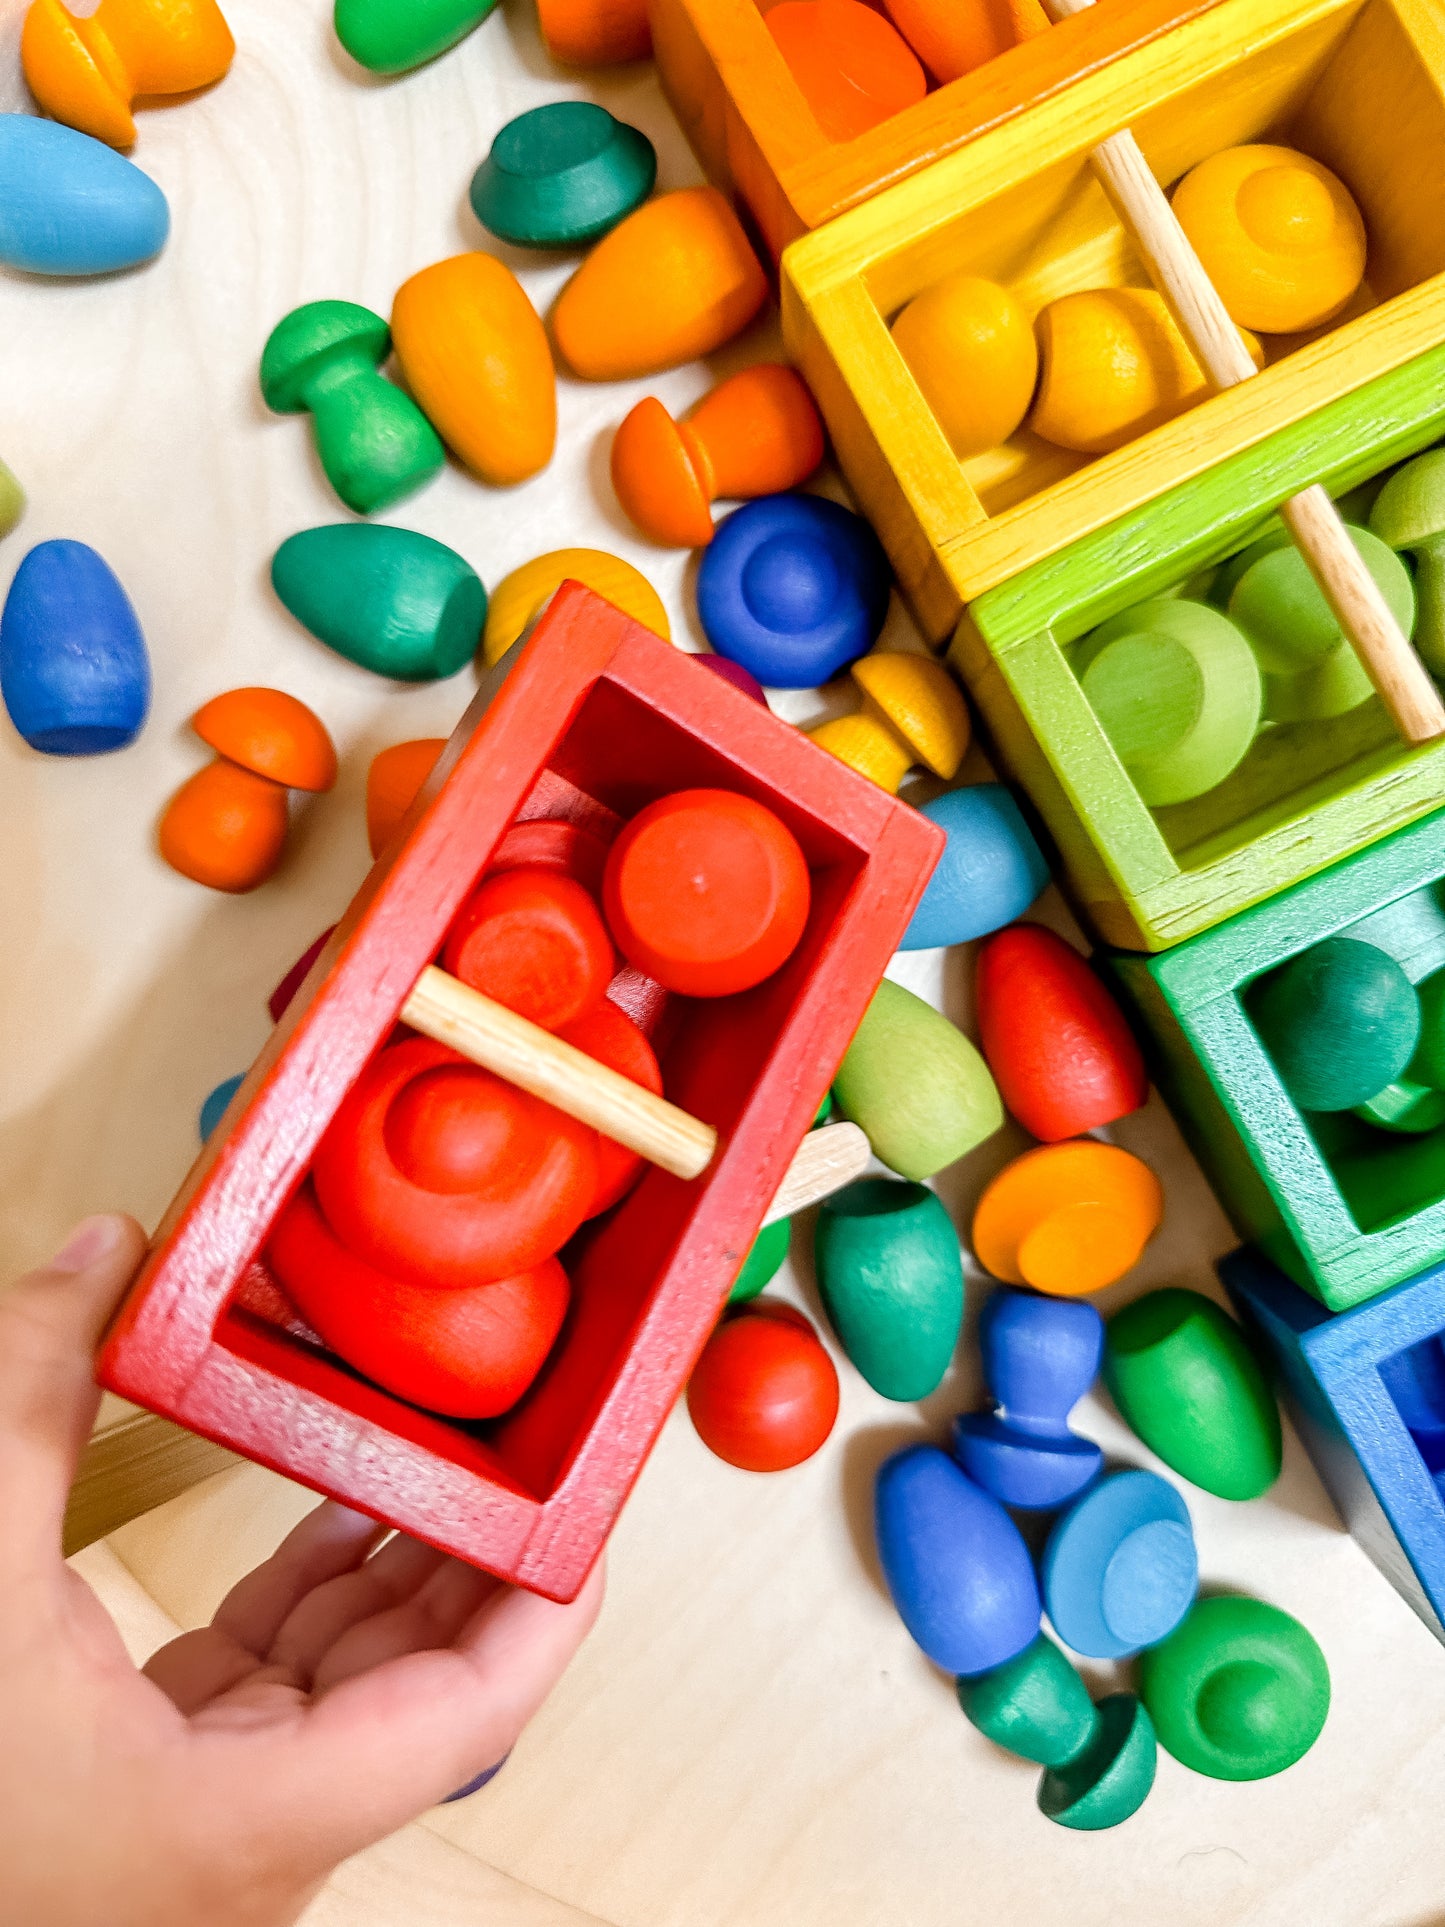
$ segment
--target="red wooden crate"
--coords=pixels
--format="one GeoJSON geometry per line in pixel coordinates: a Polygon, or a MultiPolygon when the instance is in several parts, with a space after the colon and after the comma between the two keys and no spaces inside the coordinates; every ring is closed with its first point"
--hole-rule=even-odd
{"type": "Polygon", "coordinates": [[[374,868],[167,1214],[145,1268],[103,1346],[98,1375],[115,1392],[509,1580],[560,1600],[576,1595],[716,1319],[720,1305],[923,889],[943,844],[939,830],[589,591],[567,584],[527,642],[498,667],[461,724],[403,835],[374,868]],[[803,942],[778,975],[740,997],[679,1003],[662,1058],[668,1096],[719,1130],[719,1153],[702,1178],[686,1183],[652,1166],[631,1195],[562,1253],[574,1294],[562,1337],[524,1402],[497,1420],[468,1425],[423,1413],[358,1377],[296,1320],[259,1258],[276,1218],[303,1179],[321,1134],[367,1062],[391,1035],[401,1006],[509,824],[520,817],[609,811],[626,818],[656,796],[698,784],[733,788],[772,807],[798,836],[812,872],[813,904],[803,942]]]}

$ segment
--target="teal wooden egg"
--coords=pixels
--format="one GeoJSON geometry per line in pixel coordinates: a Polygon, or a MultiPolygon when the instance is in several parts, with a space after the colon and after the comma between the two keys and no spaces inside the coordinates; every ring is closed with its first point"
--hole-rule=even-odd
{"type": "Polygon", "coordinates": [[[850,1361],[873,1388],[885,1397],[907,1402],[925,1397],[938,1386],[956,1350],[964,1309],[964,1286],[959,1238],[940,1200],[922,1184],[875,1176],[858,1180],[827,1200],[820,1211],[815,1238],[815,1259],[819,1288],[827,1315],[850,1361]]]}
{"type": "Polygon", "coordinates": [[[1265,976],[1246,998],[1246,1007],[1288,1093],[1302,1111],[1344,1111],[1366,1102],[1407,1069],[1421,1033],[1420,1001],[1404,970],[1388,953],[1357,939],[1336,936],[1315,944],[1265,976]]]}
{"type": "Polygon", "coordinates": [[[335,652],[379,674],[403,681],[429,681],[453,675],[471,659],[478,648],[487,606],[486,591],[477,575],[458,553],[425,535],[392,526],[352,523],[304,530],[283,542],[273,558],[271,576],[278,597],[294,617],[335,652]]]}

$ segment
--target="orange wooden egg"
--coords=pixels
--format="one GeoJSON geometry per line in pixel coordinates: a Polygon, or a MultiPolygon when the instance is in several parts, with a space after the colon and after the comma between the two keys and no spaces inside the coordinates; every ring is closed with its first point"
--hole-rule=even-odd
{"type": "Polygon", "coordinates": [[[568,367],[583,379],[612,380],[648,375],[715,351],[743,329],[759,311],[768,293],[764,271],[734,212],[719,190],[707,185],[664,194],[636,209],[598,243],[561,293],[553,314],[553,336],[568,367]]]}
{"type": "Polygon", "coordinates": [[[259,886],[274,872],[283,854],[288,824],[287,790],[265,777],[220,758],[192,776],[173,796],[159,823],[160,854],[173,869],[199,883],[227,893],[243,893],[259,886]]]}
{"type": "Polygon", "coordinates": [[[1002,1281],[1061,1296],[1084,1295],[1112,1284],[1134,1266],[1163,1217],[1163,1193],[1157,1176],[1140,1160],[1121,1148],[1086,1138],[1041,1147],[1018,1156],[989,1183],[976,1206],[972,1228],[973,1253],[983,1267],[1002,1281]]]}
{"type": "Polygon", "coordinates": [[[366,817],[368,841],[373,858],[379,856],[392,839],[445,746],[445,738],[409,740],[382,750],[374,757],[368,771],[366,794],[366,817]]]}
{"type": "Polygon", "coordinates": [[[537,0],[539,27],[550,55],[561,63],[584,67],[610,65],[646,58],[651,52],[651,28],[646,0],[537,0]]]}
{"type": "Polygon", "coordinates": [[[231,762],[286,788],[320,792],[332,788],[337,774],[336,752],[326,729],[307,706],[285,692],[265,687],[247,687],[226,692],[208,701],[192,717],[192,729],[208,746],[231,762]]]}
{"type": "Polygon", "coordinates": [[[765,14],[765,22],[820,128],[831,141],[852,140],[925,96],[927,79],[913,50],[883,15],[858,0],[783,0],[765,14]]]}
{"type": "Polygon", "coordinates": [[[541,470],[552,457],[556,430],[556,376],[543,325],[517,279],[503,263],[488,253],[475,251],[448,258],[413,275],[396,293],[390,318],[395,355],[416,400],[453,453],[482,480],[497,485],[516,484],[541,470]]]}
{"type": "Polygon", "coordinates": [[[1039,0],[886,0],[888,12],[906,40],[938,81],[949,82],[997,57],[1019,42],[1046,30],[1050,23],[1039,0]]]}
{"type": "Polygon", "coordinates": [[[639,402],[620,425],[613,442],[610,473],[619,502],[637,528],[657,542],[680,547],[702,547],[713,539],[712,501],[719,498],[749,498],[793,489],[815,471],[825,452],[821,419],[804,381],[793,369],[777,363],[760,363],[737,372],[708,393],[684,421],[675,421],[655,396],[639,402]]]}

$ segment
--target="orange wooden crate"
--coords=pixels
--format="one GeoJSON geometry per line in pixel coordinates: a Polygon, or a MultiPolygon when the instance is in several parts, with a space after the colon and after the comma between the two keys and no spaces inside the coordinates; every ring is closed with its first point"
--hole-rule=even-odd
{"type": "Polygon", "coordinates": [[[945,86],[855,140],[833,143],[818,126],[764,22],[765,0],[651,0],[654,51],[665,91],[702,165],[715,182],[745,202],[775,257],[789,242],[1066,86],[1212,7],[1218,0],[1107,0],[945,86]]]}

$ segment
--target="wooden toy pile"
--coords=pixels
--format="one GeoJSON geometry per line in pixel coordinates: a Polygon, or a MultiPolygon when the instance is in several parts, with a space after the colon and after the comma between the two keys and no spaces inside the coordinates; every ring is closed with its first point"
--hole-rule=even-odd
{"type": "MultiPolygon", "coordinates": [[[[380,677],[425,683],[483,665],[483,688],[453,737],[393,743],[367,773],[371,878],[275,991],[267,1049],[201,1108],[203,1148],[99,1364],[111,1388],[524,1586],[574,1596],[679,1393],[710,1450],[746,1472],[781,1472],[821,1450],[839,1414],[839,1371],[814,1322],[766,1292],[807,1204],[822,1317],[850,1365],[885,1400],[930,1398],[959,1352],[967,1259],[993,1282],[978,1323],[989,1405],[893,1454],[876,1478],[876,1547],[901,1620],[983,1735],[1041,1766],[1040,1811],[1078,1830],[1126,1820],[1153,1785],[1157,1743],[1201,1774],[1252,1780],[1291,1766],[1323,1729],[1330,1676],[1312,1635],[1272,1604],[1204,1593],[1188,1501],[1152,1468],[1110,1468],[1070,1417],[1099,1376],[1141,1443],[1181,1480],[1230,1501],[1259,1498],[1280,1471],[1280,1415],[1246,1330],[1196,1291],[1152,1291],[1103,1320],[1087,1300],[1136,1266],[1166,1209],[1157,1174],[1108,1134],[1148,1099],[1146,1057],[1244,1238],[1224,1282],[1281,1365],[1307,1443],[1362,1538],[1445,1638],[1445,811],[1445,451],[1445,278],[1417,182],[1445,153],[1445,62],[1423,0],[1012,0],[780,0],[537,0],[547,49],[576,66],[656,55],[712,184],[658,192],[652,143],[596,103],[558,99],[501,127],[469,184],[476,220],[509,248],[584,251],[546,323],[501,257],[476,248],[413,272],[384,316],[339,295],[283,315],[259,351],[259,393],[276,415],[305,415],[327,483],[356,519],[390,510],[455,463],[494,489],[537,476],[556,456],[558,371],[592,383],[651,376],[733,342],[769,300],[762,243],[780,251],[785,362],[743,366],[679,419],[649,395],[619,420],[607,465],[617,506],[653,544],[697,550],[695,615],[713,653],[689,658],[647,578],[605,551],[558,547],[488,589],[463,555],[424,534],[361,519],[296,531],[270,561],[278,601],[320,643],[380,677]],[[972,945],[979,1042],[883,972],[895,952],[972,945]],[[981,1188],[964,1243],[931,1182],[998,1133],[1010,1116],[1035,1140],[981,1188]],[[850,708],[801,733],[770,713],[767,689],[813,689],[848,673],[850,708]],[[1050,879],[1049,833],[1060,883],[1104,952],[1101,969],[1029,913],[1050,879]],[[950,660],[880,645],[895,577],[930,638],[956,630],[950,660]],[[1011,782],[957,783],[973,736],[967,688],[1011,782]],[[1094,1701],[1066,1654],[1137,1665],[1131,1688],[1094,1701]],[[865,515],[809,488],[830,440],[865,515]]],[[[84,19],[33,0],[21,54],[39,115],[0,115],[0,265],[53,278],[136,268],[167,242],[166,198],[130,160],[136,106],[218,82],[235,48],[213,1],[108,0],[84,19]]],[[[146,724],[152,679],[141,623],[108,563],[81,542],[48,541],[22,558],[0,616],[0,696],[21,739],[41,756],[121,752],[146,724]]],[[[217,693],[191,721],[213,756],[163,808],[158,851],[181,876],[232,894],[261,887],[285,860],[292,794],[328,791],[338,763],[324,724],[283,690],[217,693]]],[[[374,74],[400,75],[465,41],[495,0],[335,0],[339,43],[374,74]]],[[[20,485],[0,466],[0,535],[21,515],[20,485]]]]}

